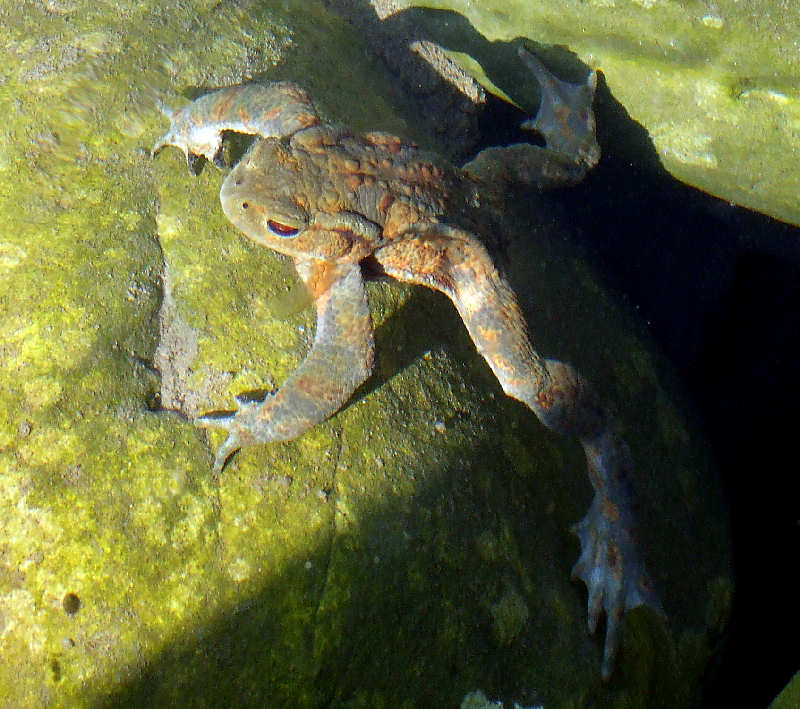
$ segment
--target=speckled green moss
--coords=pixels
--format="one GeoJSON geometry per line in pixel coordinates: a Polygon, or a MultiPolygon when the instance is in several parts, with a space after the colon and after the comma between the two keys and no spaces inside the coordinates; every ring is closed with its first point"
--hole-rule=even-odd
{"type": "MultiPolygon", "coordinates": [[[[0,706],[455,706],[468,691],[481,687],[493,697],[520,688],[554,706],[649,706],[690,695],[726,611],[730,582],[724,523],[707,500],[705,459],[669,396],[658,385],[653,355],[577,259],[551,245],[543,225],[535,247],[520,242],[511,268],[543,350],[575,361],[621,409],[642,474],[645,506],[654,521],[644,536],[652,569],[673,619],[670,636],[650,613],[632,613],[616,678],[609,687],[599,683],[600,640],[585,635],[585,591],[567,578],[578,548],[567,527],[584,513],[590,496],[579,449],[545,432],[523,406],[505,399],[444,297],[381,282],[368,286],[377,329],[378,370],[346,410],[295,442],[243,450],[217,479],[210,470],[212,440],[174,412],[154,411],[160,381],[153,369],[166,274],[172,316],[192,343],[179,384],[197,408],[227,407],[234,392],[279,384],[301,358],[314,330],[311,311],[276,318],[271,304],[293,278],[285,263],[245,241],[222,217],[216,194],[223,175],[212,168],[191,178],[178,151],[164,151],[154,163],[146,152],[166,126],[154,98],[176,103],[202,88],[262,74],[300,79],[331,115],[356,125],[410,133],[379,90],[392,79],[367,61],[357,36],[315,4],[218,3],[98,5],[67,1],[0,6],[4,41],[0,71],[0,204],[0,657],[0,706]]],[[[511,231],[529,231],[527,214],[511,231]]],[[[553,221],[543,202],[540,224],[553,221]]]]}
{"type": "Polygon", "coordinates": [[[779,0],[758,3],[721,0],[711,3],[694,0],[559,0],[536,2],[509,0],[473,2],[469,0],[400,0],[398,7],[423,7],[451,11],[444,13],[417,12],[417,16],[435,38],[451,49],[468,53],[482,65],[488,78],[515,98],[520,83],[508,75],[515,63],[513,53],[503,52],[501,44],[522,36],[546,46],[562,45],[591,67],[601,69],[612,94],[647,131],[664,167],[678,178],[715,195],[796,224],[800,223],[797,195],[800,190],[800,99],[795,78],[800,74],[800,5],[779,0]]]}
{"type": "Polygon", "coordinates": [[[224,22],[209,7],[150,9],[140,3],[7,3],[2,6],[3,59],[0,63],[0,100],[4,122],[0,132],[0,194],[2,274],[0,456],[2,555],[0,559],[0,634],[4,661],[0,670],[0,704],[11,706],[89,706],[116,684],[134,676],[153,654],[217,611],[231,585],[227,567],[219,563],[220,530],[219,495],[208,473],[204,443],[194,428],[173,415],[147,412],[159,382],[147,365],[156,344],[162,256],[157,237],[157,189],[146,147],[159,123],[152,99],[179,87],[237,80],[270,66],[290,40],[288,29],[257,11],[229,15],[224,22]]]}

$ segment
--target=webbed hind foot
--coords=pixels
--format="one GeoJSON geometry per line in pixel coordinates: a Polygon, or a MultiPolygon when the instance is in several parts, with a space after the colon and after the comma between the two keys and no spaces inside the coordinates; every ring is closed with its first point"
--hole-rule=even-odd
{"type": "Polygon", "coordinates": [[[664,611],[656,592],[649,579],[628,525],[617,517],[610,515],[608,501],[596,494],[586,516],[571,529],[580,539],[581,553],[572,570],[572,577],[585,583],[588,590],[588,629],[593,634],[596,630],[601,612],[606,613],[606,632],[601,670],[602,679],[608,680],[611,675],[622,632],[622,625],[625,612],[639,606],[648,605],[663,617],[664,611]]]}
{"type": "Polygon", "coordinates": [[[463,167],[468,173],[497,189],[504,184],[514,183],[532,185],[544,189],[575,184],[581,181],[589,170],[599,162],[600,149],[595,137],[595,120],[592,107],[597,81],[597,73],[591,70],[585,82],[571,83],[563,81],[552,75],[539,59],[521,47],[518,53],[541,86],[540,106],[535,117],[522,123],[521,128],[538,131],[545,140],[545,148],[524,142],[502,147],[491,147],[482,151],[463,167]]]}
{"type": "Polygon", "coordinates": [[[539,132],[545,140],[547,149],[554,151],[587,169],[594,167],[600,159],[600,149],[595,136],[596,124],[592,107],[597,83],[597,73],[591,70],[585,82],[573,83],[560,80],[551,73],[536,56],[521,47],[517,52],[541,85],[541,97],[539,109],[535,117],[524,122],[521,127],[539,132]]]}

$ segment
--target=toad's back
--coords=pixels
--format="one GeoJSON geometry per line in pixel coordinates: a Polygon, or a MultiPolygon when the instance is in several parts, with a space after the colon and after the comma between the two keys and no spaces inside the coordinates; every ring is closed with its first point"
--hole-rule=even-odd
{"type": "Polygon", "coordinates": [[[464,211],[477,195],[476,185],[465,173],[451,166],[437,164],[424,152],[392,135],[376,132],[358,136],[346,131],[320,125],[294,135],[290,143],[288,156],[303,181],[301,190],[307,209],[332,213],[344,210],[359,214],[384,227],[390,210],[397,201],[408,203],[419,217],[438,217],[464,211]]]}

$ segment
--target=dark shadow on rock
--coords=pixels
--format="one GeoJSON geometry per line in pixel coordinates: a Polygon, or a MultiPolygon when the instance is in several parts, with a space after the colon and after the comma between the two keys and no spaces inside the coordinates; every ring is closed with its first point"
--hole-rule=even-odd
{"type": "MultiPolygon", "coordinates": [[[[479,686],[497,696],[502,691],[531,703],[536,699],[531,687],[517,686],[509,676],[510,667],[521,671],[528,653],[535,652],[542,623],[532,621],[519,641],[499,649],[493,638],[487,599],[499,598],[505,582],[525,588],[516,565],[533,568],[538,533],[528,525],[541,513],[544,527],[552,524],[541,509],[518,490],[523,481],[514,477],[501,452],[489,442],[476,442],[476,448],[446,462],[439,470],[418,470],[430,480],[410,502],[396,499],[368,512],[358,512],[363,521],[352,531],[341,531],[334,551],[324,548],[310,549],[308,557],[291,561],[276,579],[211,622],[196,625],[142,667],[137,676],[95,705],[99,707],[163,707],[172,706],[235,707],[329,706],[382,693],[396,706],[409,699],[416,706],[458,706],[463,695],[479,686]],[[484,564],[475,553],[479,532],[487,529],[532,541],[518,559],[504,547],[495,561],[484,564]],[[493,461],[496,469],[492,476],[466,468],[463,459],[493,461]],[[305,595],[308,611],[296,612],[305,595]],[[338,557],[337,567],[331,572],[330,556],[338,557]],[[286,622],[298,625],[287,633],[286,622]]],[[[576,610],[585,604],[579,587],[574,587],[576,610]]],[[[567,575],[569,563],[564,559],[552,572],[567,575]]],[[[561,555],[555,550],[546,550],[547,564],[561,555]]],[[[564,532],[565,544],[571,556],[577,551],[564,532]]],[[[581,622],[572,629],[582,635],[581,622]]]]}
{"type": "MultiPolygon", "coordinates": [[[[581,234],[581,248],[598,273],[639,313],[646,327],[675,366],[690,408],[709,433],[731,501],[738,584],[727,649],[714,659],[719,673],[709,681],[708,703],[766,706],[800,664],[800,652],[775,643],[774,628],[787,626],[786,637],[800,634],[791,585],[769,580],[800,549],[800,527],[788,501],[800,498],[794,475],[784,473],[786,460],[795,459],[794,442],[800,434],[796,405],[800,395],[795,363],[800,359],[800,330],[796,327],[800,303],[800,234],[798,229],[701,192],[674,179],[663,168],[648,134],[610,94],[601,76],[595,106],[602,157],[600,164],[579,186],[547,195],[552,207],[581,234]],[[741,676],[759,677],[759,682],[740,683],[741,676]]],[[[476,58],[491,79],[528,110],[536,110],[539,88],[525,76],[507,81],[514,43],[488,42],[464,18],[452,12],[413,8],[386,19],[386,27],[412,26],[423,37],[476,58]]],[[[521,140],[518,127],[522,112],[492,97],[478,113],[479,137],[465,142],[471,154],[482,147],[521,140]]],[[[585,69],[566,49],[531,47],[561,78],[578,81],[585,76],[585,69]]],[[[517,204],[526,204],[522,190],[517,204]]]]}
{"type": "MultiPolygon", "coordinates": [[[[450,349],[456,352],[468,351],[472,343],[455,309],[445,295],[417,286],[402,307],[375,331],[375,366],[372,376],[354,393],[353,400],[367,395],[387,382],[431,350],[450,349]],[[425,332],[429,334],[424,341],[410,333],[425,332]]],[[[390,282],[383,287],[394,287],[390,282]]]]}
{"type": "Polygon", "coordinates": [[[800,359],[800,331],[796,325],[800,306],[800,230],[744,208],[738,207],[677,181],[662,168],[646,133],[600,83],[595,107],[603,156],[598,167],[578,187],[548,195],[577,229],[584,255],[609,285],[638,312],[653,338],[675,367],[689,407],[709,435],[731,503],[737,586],[727,646],[712,662],[707,700],[708,704],[766,706],[800,666],[800,651],[775,642],[774,628],[788,625],[787,636],[800,634],[793,591],[785,584],[765,581],[800,549],[796,512],[786,502],[800,497],[796,476],[786,475],[783,461],[793,459],[800,426],[795,407],[800,395],[795,363],[800,359]],[[737,679],[746,674],[760,679],[743,685],[737,679]]]}
{"type": "Polygon", "coordinates": [[[766,706],[800,666],[800,651],[775,642],[774,628],[789,625],[788,636],[800,634],[793,591],[785,584],[765,581],[800,549],[800,529],[787,501],[800,498],[796,477],[784,474],[784,461],[793,459],[800,426],[795,407],[800,395],[795,363],[800,359],[800,331],[796,326],[800,303],[800,229],[728,203],[676,180],[664,170],[648,136],[606,89],[601,78],[595,104],[602,156],[600,164],[580,185],[548,194],[549,205],[574,227],[583,254],[607,284],[629,303],[675,368],[689,410],[707,432],[721,470],[723,486],[730,497],[737,584],[727,646],[712,662],[707,700],[708,704],[766,706]],[[761,678],[744,686],[737,679],[745,674],[761,678]]]}
{"type": "MultiPolygon", "coordinates": [[[[488,41],[462,16],[452,11],[415,8],[399,11],[381,21],[370,3],[344,0],[328,0],[327,5],[350,21],[361,33],[370,50],[382,59],[398,84],[392,88],[399,93],[398,110],[407,116],[409,121],[423,124],[442,154],[457,163],[464,162],[483,147],[514,142],[540,142],[534,133],[520,129],[519,124],[536,112],[540,96],[539,85],[516,53],[523,40],[503,41],[488,41]],[[435,67],[410,48],[412,42],[428,42],[452,51],[466,53],[476,59],[490,79],[521,106],[516,107],[481,89],[475,81],[444,57],[434,57],[435,67]],[[458,86],[473,85],[481,96],[478,106],[458,86]],[[464,75],[446,78],[447,73],[464,75]]],[[[579,82],[585,79],[588,69],[573,53],[562,47],[545,47],[525,40],[525,45],[538,54],[563,79],[579,82]]]]}
{"type": "MultiPolygon", "coordinates": [[[[540,496],[546,482],[514,473],[501,448],[486,439],[444,461],[439,468],[416,471],[428,481],[410,501],[397,497],[369,511],[359,510],[359,525],[340,532],[335,549],[313,548],[305,558],[290,561],[272,581],[211,621],[194,625],[95,707],[323,707],[349,704],[371,706],[375,697],[387,697],[387,706],[458,706],[466,693],[481,687],[491,697],[535,705],[543,697],[528,670],[532,657],[545,657],[554,686],[572,687],[583,673],[556,656],[575,641],[599,663],[600,639],[585,640],[585,592],[575,583],[559,612],[577,615],[572,623],[554,619],[530,599],[547,594],[554,577],[565,581],[578,547],[565,528],[557,531],[557,548],[544,543],[556,523],[546,508],[550,498],[576,517],[587,500],[576,500],[565,483],[540,496]],[[530,614],[513,642],[499,642],[492,607],[511,588],[526,602],[530,614]],[[332,571],[331,556],[338,560],[332,571]]],[[[631,623],[661,639],[652,684],[668,686],[675,667],[668,651],[669,641],[650,614],[633,614],[631,623]]],[[[616,687],[596,684],[591,692],[599,707],[609,703],[616,687]]],[[[652,706],[673,706],[664,688],[665,704],[652,706]]],[[[585,668],[585,656],[574,661],[585,668]]]]}

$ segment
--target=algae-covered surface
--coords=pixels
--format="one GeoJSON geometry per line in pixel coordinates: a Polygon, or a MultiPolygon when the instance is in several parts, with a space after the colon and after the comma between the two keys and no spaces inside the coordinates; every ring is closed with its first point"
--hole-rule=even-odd
{"type": "Polygon", "coordinates": [[[296,441],[243,450],[218,477],[211,473],[212,450],[222,438],[199,430],[182,414],[231,406],[233,393],[278,385],[300,361],[313,335],[313,310],[289,314],[279,304],[294,281],[289,265],[245,240],[222,217],[217,195],[223,174],[210,167],[191,177],[179,152],[167,149],[153,162],[148,149],[167,127],[156,100],[175,106],[206,89],[258,77],[293,78],[307,86],[327,114],[356,127],[388,130],[415,138],[413,120],[385,98],[391,75],[368,59],[359,37],[317,3],[87,3],[76,1],[1,4],[0,113],[0,311],[0,706],[456,706],[472,690],[548,706],[689,706],[727,614],[731,585],[725,521],[709,488],[710,460],[672,395],[646,339],[570,249],[545,198],[526,199],[530,212],[509,216],[508,268],[544,353],[570,359],[595,382],[625,423],[638,466],[645,553],[668,614],[668,625],[646,610],[630,613],[616,673],[607,686],[598,679],[602,638],[586,635],[586,589],[568,579],[579,548],[567,528],[584,514],[591,494],[578,444],[545,432],[526,408],[505,398],[444,297],[387,282],[369,284],[379,354],[375,373],[344,411],[296,441]]]}
{"type": "Polygon", "coordinates": [[[486,77],[502,90],[515,85],[500,44],[521,38],[569,49],[591,68],[601,69],[612,94],[646,130],[665,168],[677,178],[721,198],[800,225],[797,195],[800,190],[800,65],[800,4],[778,0],[760,2],[680,0],[484,0],[402,0],[391,4],[396,8],[411,8],[430,37],[455,53],[465,53],[482,66],[486,77]]]}
{"type": "Polygon", "coordinates": [[[790,709],[800,705],[800,674],[796,674],[770,705],[768,709],[790,709]]]}

